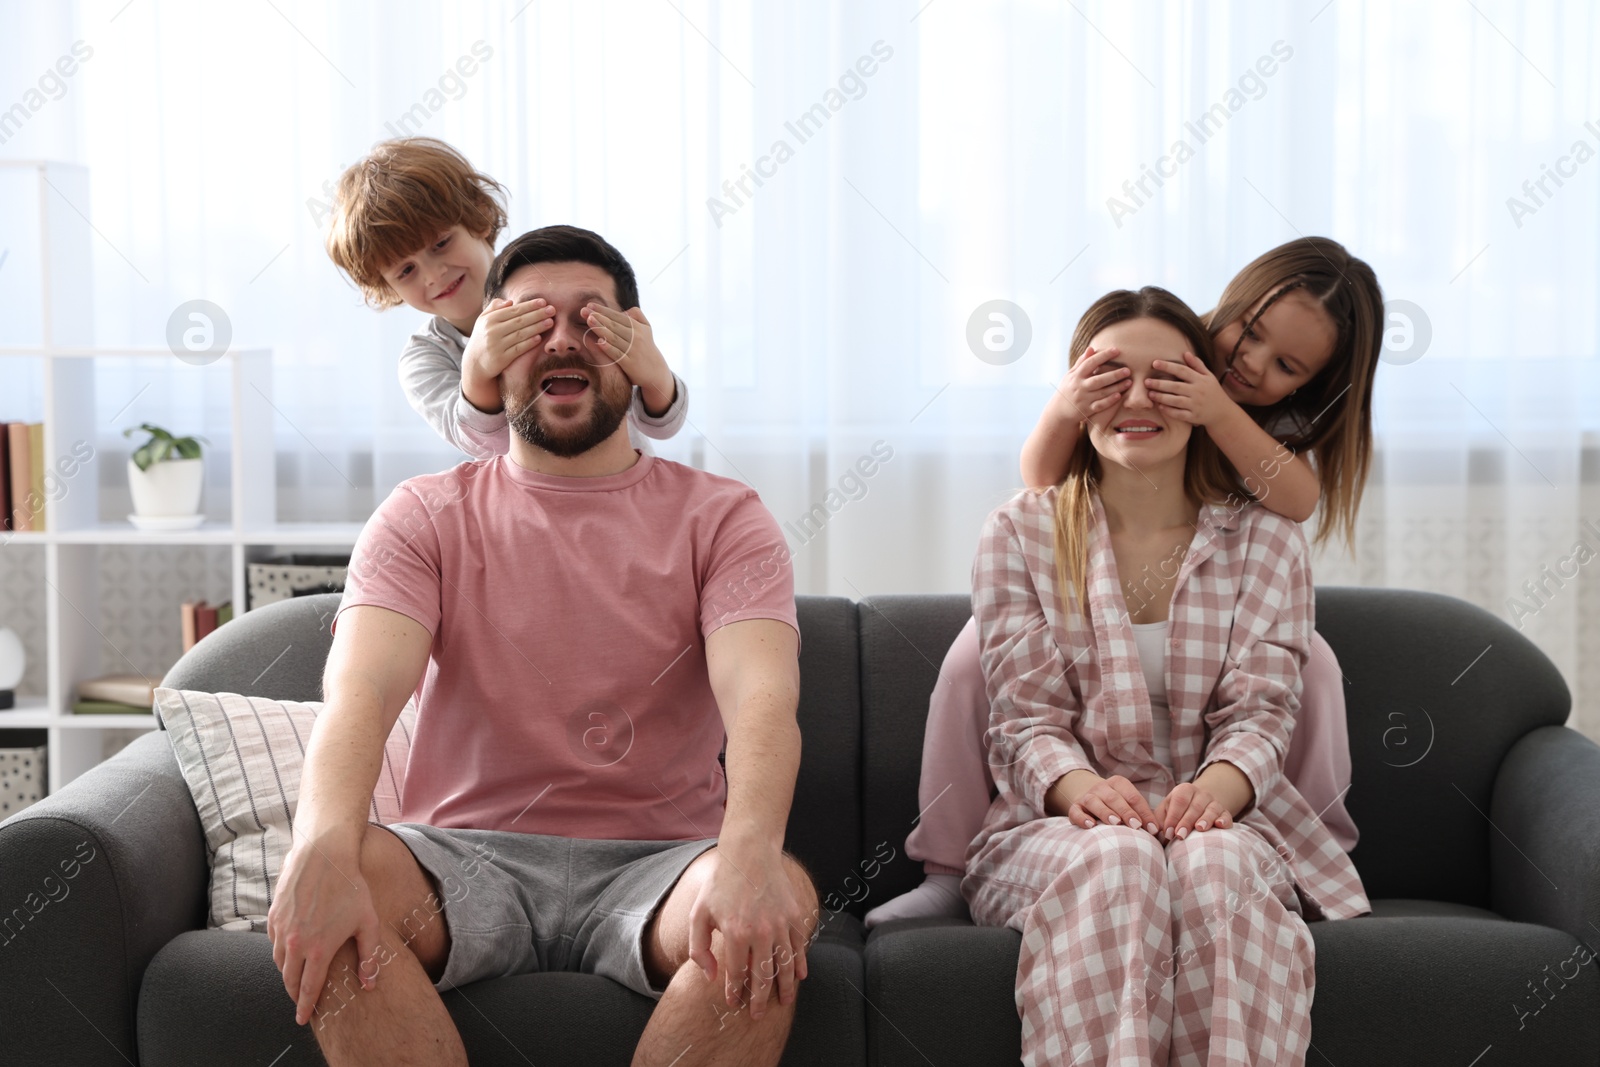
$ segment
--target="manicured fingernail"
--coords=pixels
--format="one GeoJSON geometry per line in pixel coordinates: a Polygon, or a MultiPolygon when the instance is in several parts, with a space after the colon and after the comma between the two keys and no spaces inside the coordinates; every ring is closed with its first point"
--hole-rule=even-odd
{"type": "Polygon", "coordinates": [[[1204,831],[1208,828],[1208,824],[1204,820],[1197,822],[1196,827],[1197,830],[1204,831]]]}
{"type": "Polygon", "coordinates": [[[1112,825],[1120,825],[1120,819],[1113,814],[1107,817],[1107,822],[1112,825]]]}
{"type": "Polygon", "coordinates": [[[1188,829],[1184,827],[1180,827],[1176,832],[1177,836],[1180,840],[1186,838],[1188,831],[1188,829]]]}

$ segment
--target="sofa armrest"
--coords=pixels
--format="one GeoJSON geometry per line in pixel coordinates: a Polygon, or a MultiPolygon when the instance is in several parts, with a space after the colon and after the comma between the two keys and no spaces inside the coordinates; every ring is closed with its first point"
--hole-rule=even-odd
{"type": "Polygon", "coordinates": [[[136,1061],[135,1016],[139,989],[146,966],[159,949],[180,932],[204,926],[207,912],[208,861],[203,832],[195,808],[164,731],[156,730],[48,797],[0,824],[0,1003],[5,1006],[4,1058],[8,1062],[122,1065],[136,1061]]]}
{"type": "Polygon", "coordinates": [[[1493,910],[1515,921],[1535,923],[1563,930],[1600,952],[1600,746],[1570,728],[1552,725],[1529,732],[1512,747],[1497,774],[1489,816],[1491,897],[1493,910]]]}

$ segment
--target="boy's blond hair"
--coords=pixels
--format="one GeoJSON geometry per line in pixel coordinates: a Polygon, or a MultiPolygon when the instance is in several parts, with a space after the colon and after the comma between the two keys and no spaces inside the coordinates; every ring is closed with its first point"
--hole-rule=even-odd
{"type": "Polygon", "coordinates": [[[436,138],[410,137],[384,141],[340,176],[335,193],[335,210],[325,246],[334,263],[352,279],[369,305],[382,310],[403,302],[381,273],[385,268],[435,241],[441,232],[459,225],[493,245],[507,221],[502,184],[475,169],[459,151],[436,138]]]}

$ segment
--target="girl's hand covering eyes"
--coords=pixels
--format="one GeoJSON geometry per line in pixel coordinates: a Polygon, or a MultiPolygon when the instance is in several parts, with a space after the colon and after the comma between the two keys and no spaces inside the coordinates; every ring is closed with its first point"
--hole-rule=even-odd
{"type": "Polygon", "coordinates": [[[1125,367],[1103,369],[1103,364],[1118,357],[1121,351],[1114,347],[1097,351],[1091,347],[1070,368],[1053,394],[1051,405],[1063,423],[1082,425],[1092,416],[1117,404],[1131,383],[1131,371],[1125,367]]]}
{"type": "Polygon", "coordinates": [[[1239,407],[1224,391],[1219,378],[1197,357],[1186,351],[1181,363],[1157,359],[1152,364],[1152,376],[1146,379],[1145,386],[1163,416],[1193,425],[1210,426],[1226,415],[1230,409],[1239,407]]]}

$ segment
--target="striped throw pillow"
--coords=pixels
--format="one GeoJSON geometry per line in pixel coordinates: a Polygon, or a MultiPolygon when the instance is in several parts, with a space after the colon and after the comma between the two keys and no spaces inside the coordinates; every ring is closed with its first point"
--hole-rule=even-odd
{"type": "MultiPolygon", "coordinates": [[[[264,932],[275,884],[289,850],[306,748],[323,703],[282,701],[240,695],[156,688],[154,708],[169,737],[204,827],[211,862],[210,927],[264,932]]],[[[369,821],[382,824],[399,821],[403,783],[415,716],[415,697],[403,709],[388,739],[376,789],[370,803],[369,821]]]]}

